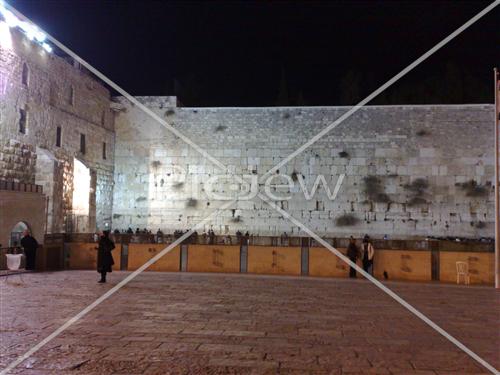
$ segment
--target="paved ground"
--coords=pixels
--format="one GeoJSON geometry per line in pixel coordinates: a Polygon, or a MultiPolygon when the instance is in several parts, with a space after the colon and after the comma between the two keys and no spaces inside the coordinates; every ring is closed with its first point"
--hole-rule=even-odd
{"type": "MultiPolygon", "coordinates": [[[[240,275],[161,273],[144,273],[17,368],[12,373],[35,374],[349,374],[470,374],[487,372],[480,365],[365,280],[321,279],[240,275]]],[[[1,295],[1,349],[0,366],[4,366],[38,342],[124,277],[126,272],[113,272],[107,285],[96,284],[98,273],[89,271],[68,271],[53,273],[33,273],[0,278],[1,295]]],[[[401,295],[495,367],[500,368],[499,294],[491,287],[470,287],[447,285],[390,282],[386,284],[401,295]]]]}

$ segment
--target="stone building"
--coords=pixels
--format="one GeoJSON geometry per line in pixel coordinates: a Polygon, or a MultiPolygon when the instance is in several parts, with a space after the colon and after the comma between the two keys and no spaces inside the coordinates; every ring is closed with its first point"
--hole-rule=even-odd
{"type": "MultiPolygon", "coordinates": [[[[72,60],[47,51],[18,31],[0,26],[0,244],[8,244],[14,227],[23,222],[42,240],[45,233],[92,232],[99,228],[160,228],[166,232],[189,228],[222,203],[214,195],[242,194],[246,184],[236,184],[232,176],[247,178],[260,176],[349,109],[345,107],[206,108],[178,108],[174,97],[137,97],[140,101],[227,166],[227,171],[220,171],[207,159],[122,97],[112,99],[107,87],[72,60]],[[210,187],[206,182],[215,177],[218,181],[210,187]]],[[[403,238],[429,236],[492,237],[494,232],[494,172],[493,105],[366,106],[275,173],[269,183],[289,186],[269,188],[280,206],[319,234],[333,236],[372,234],[377,237],[403,238]],[[329,198],[341,174],[345,178],[335,199],[329,198]],[[315,194],[310,191],[319,182],[315,194]]],[[[301,231],[259,199],[237,201],[208,225],[218,233],[234,233],[238,230],[264,235],[301,235],[301,231]]],[[[265,191],[262,181],[257,189],[265,191]]]]}
{"type": "Polygon", "coordinates": [[[8,28],[2,21],[0,36],[0,180],[22,184],[3,188],[0,192],[1,217],[10,224],[1,225],[0,243],[5,245],[10,242],[11,222],[25,222],[41,241],[45,233],[59,233],[69,231],[89,232],[95,230],[96,226],[103,227],[111,223],[114,153],[114,115],[110,108],[110,92],[106,87],[71,60],[46,51],[37,43],[29,40],[20,30],[8,28]],[[44,204],[40,206],[39,200],[27,197],[26,186],[35,185],[42,186],[44,204]],[[11,196],[13,191],[17,191],[15,199],[11,196]],[[40,207],[45,207],[44,212],[40,215],[40,207]],[[30,207],[29,201],[36,202],[30,207]]]}

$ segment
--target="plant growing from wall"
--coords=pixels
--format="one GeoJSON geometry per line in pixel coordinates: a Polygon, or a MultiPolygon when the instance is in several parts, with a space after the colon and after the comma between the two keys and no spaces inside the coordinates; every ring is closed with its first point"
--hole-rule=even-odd
{"type": "Polygon", "coordinates": [[[359,221],[359,219],[355,216],[352,214],[344,214],[336,218],[335,222],[337,226],[352,226],[356,225],[359,221]]]}
{"type": "Polygon", "coordinates": [[[411,197],[408,202],[409,207],[410,206],[414,206],[426,204],[428,203],[426,199],[421,197],[415,196],[416,197],[411,197]]]}
{"type": "Polygon", "coordinates": [[[419,205],[428,204],[428,201],[424,198],[428,195],[427,190],[429,188],[429,184],[427,180],[422,178],[417,178],[409,184],[404,185],[404,187],[410,194],[409,201],[407,202],[409,206],[414,206],[419,205]]]}
{"type": "Polygon", "coordinates": [[[467,197],[484,197],[488,195],[488,189],[486,185],[482,185],[477,183],[476,181],[472,179],[468,181],[463,183],[458,183],[456,184],[461,190],[465,192],[467,197]]]}
{"type": "Polygon", "coordinates": [[[184,183],[182,182],[176,182],[178,183],[174,183],[172,186],[175,190],[179,190],[183,188],[184,187],[184,183]]]}
{"type": "Polygon", "coordinates": [[[484,222],[480,221],[478,221],[475,226],[476,228],[481,229],[485,228],[486,226],[486,224],[484,222]]]}
{"type": "Polygon", "coordinates": [[[366,196],[368,201],[383,203],[387,203],[391,202],[391,200],[384,190],[381,179],[376,176],[366,176],[363,180],[364,185],[363,190],[366,196]]]}
{"type": "Polygon", "coordinates": [[[348,158],[349,156],[348,152],[344,151],[340,151],[338,154],[339,157],[342,158],[348,158]]]}
{"type": "Polygon", "coordinates": [[[193,198],[189,198],[186,202],[186,207],[190,208],[194,208],[197,207],[198,203],[198,201],[197,200],[193,198]]]}
{"type": "Polygon", "coordinates": [[[416,132],[416,134],[417,136],[422,137],[430,135],[430,131],[429,133],[428,131],[424,129],[421,129],[416,132]]]}

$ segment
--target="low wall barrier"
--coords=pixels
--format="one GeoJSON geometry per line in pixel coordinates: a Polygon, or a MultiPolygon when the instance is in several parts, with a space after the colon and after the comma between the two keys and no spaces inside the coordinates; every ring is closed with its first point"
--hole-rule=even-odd
{"type": "MultiPolygon", "coordinates": [[[[348,277],[349,267],[330,251],[309,238],[289,237],[237,237],[217,236],[210,238],[189,238],[148,268],[147,271],[242,273],[326,277],[348,277]]],[[[469,272],[472,284],[494,284],[494,243],[474,243],[447,241],[374,240],[375,253],[374,264],[374,277],[381,279],[419,281],[429,281],[456,282],[456,261],[465,261],[469,266],[469,272]]],[[[93,234],[60,235],[47,235],[44,245],[37,250],[37,269],[42,271],[47,270],[68,269],[73,270],[96,269],[97,255],[97,243],[93,241],[93,234]]],[[[115,263],[112,270],[135,270],[164,249],[170,243],[176,239],[172,235],[153,238],[163,243],[151,243],[152,236],[122,235],[114,236],[116,247],[112,253],[115,263]]],[[[345,255],[348,238],[325,239],[345,255]]],[[[2,248],[0,252],[0,269],[6,269],[5,252],[22,252],[22,249],[2,248]]]]}
{"type": "MultiPolygon", "coordinates": [[[[125,265],[124,269],[133,271],[137,269],[164,249],[168,244],[143,244],[135,243],[122,246],[127,248],[126,254],[128,261],[125,265]]],[[[149,271],[180,271],[180,246],[176,246],[169,252],[148,268],[149,271]]]]}
{"type": "MultiPolygon", "coordinates": [[[[65,263],[65,268],[72,270],[97,269],[97,243],[64,243],[65,263]]],[[[121,258],[122,248],[121,244],[116,244],[115,248],[112,252],[114,263],[111,270],[121,270],[121,258]]]]}
{"type": "MultiPolygon", "coordinates": [[[[146,271],[241,273],[327,277],[348,277],[349,266],[328,250],[309,238],[251,237],[232,238],[217,236],[211,239],[198,237],[195,241],[188,239],[176,247],[150,267],[146,271]]],[[[494,284],[494,256],[492,243],[456,243],[449,241],[391,241],[375,240],[374,276],[380,279],[399,280],[456,282],[456,261],[464,261],[468,263],[472,284],[494,284]]],[[[135,270],[164,249],[168,243],[143,243],[138,236],[122,235],[117,238],[117,246],[113,253],[115,264],[113,269],[135,270]]],[[[96,269],[97,243],[65,242],[66,264],[67,269],[96,269]]],[[[331,244],[345,255],[348,239],[326,239],[331,244]]],[[[171,236],[162,238],[166,242],[170,242],[175,239],[171,236]]]]}

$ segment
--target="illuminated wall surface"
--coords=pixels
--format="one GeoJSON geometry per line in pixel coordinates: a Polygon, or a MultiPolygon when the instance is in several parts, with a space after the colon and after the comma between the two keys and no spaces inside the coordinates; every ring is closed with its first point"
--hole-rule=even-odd
{"type": "MultiPolygon", "coordinates": [[[[494,111],[492,105],[430,105],[426,106],[382,106],[365,107],[285,166],[278,172],[296,179],[289,193],[292,198],[278,203],[312,229],[323,235],[360,235],[368,233],[381,237],[386,233],[391,239],[426,235],[475,237],[494,236],[493,189],[494,163],[492,138],[494,111]],[[303,178],[309,193],[318,175],[323,175],[332,191],[339,174],[347,174],[336,200],[331,201],[321,186],[310,200],[305,198],[298,180],[303,178]]],[[[118,228],[137,227],[180,229],[189,228],[220,203],[213,200],[206,194],[204,181],[219,173],[212,163],[138,110],[123,102],[123,109],[115,118],[116,139],[113,225],[118,228]],[[198,199],[190,200],[196,193],[198,188],[198,199]]],[[[173,98],[144,97],[140,100],[171,124],[228,166],[230,173],[261,175],[347,111],[346,107],[257,108],[175,108],[173,98]]],[[[257,198],[249,201],[240,201],[212,221],[213,229],[220,233],[250,230],[252,234],[271,235],[285,233],[296,235],[302,233],[271,208],[257,198]]],[[[211,188],[222,194],[230,193],[232,181],[228,179],[211,188]]],[[[281,183],[277,177],[272,183],[281,183]]]]}
{"type": "MultiPolygon", "coordinates": [[[[0,24],[0,179],[39,184],[48,198],[48,232],[89,232],[107,225],[120,229],[142,227],[170,231],[190,228],[221,202],[208,196],[206,181],[219,173],[208,160],[121,97],[111,102],[109,92],[101,83],[72,61],[57,56],[36,31],[0,24]],[[75,160],[81,161],[89,171],[82,185],[75,174],[75,160]]],[[[474,237],[493,236],[493,176],[494,172],[493,141],[493,105],[376,106],[363,108],[281,169],[273,184],[283,183],[283,179],[293,180],[293,187],[281,192],[292,199],[279,199],[279,205],[317,232],[324,235],[361,235],[365,233],[393,238],[434,235],[474,237]],[[340,173],[347,175],[337,197],[332,201],[322,186],[307,200],[298,182],[303,181],[309,192],[318,176],[323,176],[332,191],[340,173]]],[[[175,97],[140,97],[141,101],[169,123],[228,166],[229,174],[260,176],[349,109],[341,107],[251,108],[177,108],[175,97]]],[[[300,231],[259,199],[241,200],[207,225],[220,233],[243,231],[264,235],[282,234],[301,235],[300,231]]],[[[227,178],[210,187],[210,194],[228,195],[234,185],[232,178],[227,178]]]]}

